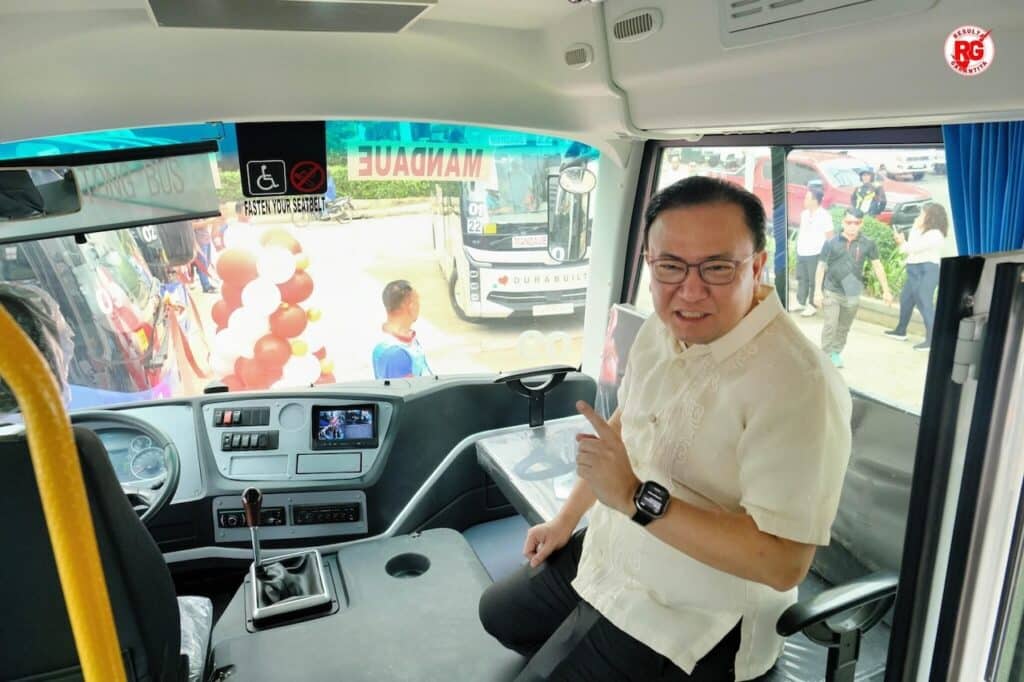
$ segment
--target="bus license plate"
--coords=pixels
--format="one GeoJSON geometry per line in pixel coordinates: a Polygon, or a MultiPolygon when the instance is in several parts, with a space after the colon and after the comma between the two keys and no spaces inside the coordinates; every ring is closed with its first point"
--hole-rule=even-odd
{"type": "Polygon", "coordinates": [[[567,315],[573,313],[573,305],[570,303],[563,303],[559,304],[540,304],[532,306],[532,312],[533,316],[557,315],[567,315]]]}
{"type": "Polygon", "coordinates": [[[540,235],[515,235],[512,239],[512,244],[513,248],[539,248],[547,246],[547,235],[542,234],[540,235]]]}

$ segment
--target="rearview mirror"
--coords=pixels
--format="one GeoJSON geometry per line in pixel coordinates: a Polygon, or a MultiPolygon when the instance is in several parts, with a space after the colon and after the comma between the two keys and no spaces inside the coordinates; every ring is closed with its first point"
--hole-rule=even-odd
{"type": "Polygon", "coordinates": [[[0,168],[0,220],[17,221],[76,213],[82,208],[77,182],[73,171],[69,168],[38,167],[40,168],[0,168]]]}

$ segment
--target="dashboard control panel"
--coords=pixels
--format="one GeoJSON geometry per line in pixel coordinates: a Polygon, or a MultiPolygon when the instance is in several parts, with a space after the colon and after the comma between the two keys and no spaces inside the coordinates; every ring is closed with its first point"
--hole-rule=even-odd
{"type": "Polygon", "coordinates": [[[366,475],[377,462],[393,416],[393,405],[386,401],[335,399],[328,395],[320,395],[315,398],[241,399],[234,395],[221,402],[207,402],[203,407],[203,423],[220,474],[226,478],[246,481],[333,480],[356,479],[366,475]]]}
{"type": "MultiPolygon", "coordinates": [[[[264,494],[260,525],[260,540],[276,540],[365,534],[368,528],[366,517],[366,499],[363,491],[338,491],[264,494]]],[[[216,497],[213,502],[214,526],[216,541],[220,543],[249,541],[250,537],[241,503],[240,495],[216,497]]]]}

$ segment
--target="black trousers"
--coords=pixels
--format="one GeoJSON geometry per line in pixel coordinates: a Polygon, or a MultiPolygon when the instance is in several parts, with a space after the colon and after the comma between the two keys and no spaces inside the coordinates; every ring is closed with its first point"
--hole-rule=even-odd
{"type": "Polygon", "coordinates": [[[813,305],[816,285],[815,279],[819,256],[798,256],[797,269],[798,288],[797,297],[797,302],[802,306],[808,304],[813,305]]]}
{"type": "Polygon", "coordinates": [[[570,583],[575,578],[583,546],[584,531],[578,531],[569,543],[536,569],[525,565],[508,577],[490,586],[481,597],[479,609],[482,623],[487,631],[504,645],[531,659],[515,682],[532,682],[542,680],[583,682],[658,681],[730,682],[734,680],[734,662],[740,641],[739,624],[699,662],[692,674],[688,675],[668,659],[622,631],[607,620],[575,592],[570,583]]]}

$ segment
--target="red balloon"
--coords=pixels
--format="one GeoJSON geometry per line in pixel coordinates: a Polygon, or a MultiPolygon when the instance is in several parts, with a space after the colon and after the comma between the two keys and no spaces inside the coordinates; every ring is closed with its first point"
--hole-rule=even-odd
{"type": "Polygon", "coordinates": [[[314,284],[313,280],[309,274],[302,270],[297,270],[291,278],[278,286],[280,290],[282,301],[293,304],[297,304],[307,299],[312,293],[314,288],[314,284]]]}
{"type": "Polygon", "coordinates": [[[265,389],[280,378],[282,374],[280,367],[267,366],[254,359],[239,357],[235,364],[235,373],[244,383],[248,389],[265,389]]]}
{"type": "Polygon", "coordinates": [[[241,295],[242,287],[232,283],[224,282],[221,291],[223,301],[227,304],[229,318],[231,313],[241,305],[241,295]]]}
{"type": "Polygon", "coordinates": [[[322,373],[315,383],[318,384],[332,384],[337,382],[333,373],[322,373]]]}
{"type": "Polygon", "coordinates": [[[292,349],[290,343],[284,339],[271,334],[267,334],[259,339],[255,344],[254,349],[254,359],[264,366],[273,367],[282,367],[292,355],[292,349]]]}
{"type": "Polygon", "coordinates": [[[285,339],[294,338],[303,332],[307,323],[306,313],[300,307],[286,304],[282,304],[269,318],[271,334],[285,339]]]}
{"type": "Polygon", "coordinates": [[[222,378],[221,382],[225,384],[231,392],[244,390],[245,386],[240,378],[233,373],[222,378]]]}
{"type": "Polygon", "coordinates": [[[247,284],[258,276],[256,261],[250,252],[240,249],[229,249],[222,252],[216,266],[217,274],[225,284],[231,284],[240,290],[247,284]]]}
{"type": "Polygon", "coordinates": [[[222,298],[212,305],[211,314],[212,318],[218,328],[223,328],[227,326],[230,315],[237,306],[233,306],[226,300],[222,298]]]}
{"type": "Polygon", "coordinates": [[[325,359],[327,353],[326,351],[326,347],[321,347],[320,349],[314,352],[314,356],[318,359],[322,360],[325,359]]]}
{"type": "Polygon", "coordinates": [[[276,228],[267,231],[261,236],[260,241],[261,245],[266,246],[280,246],[286,248],[294,254],[299,254],[302,250],[302,246],[288,231],[282,228],[276,228]]]}

